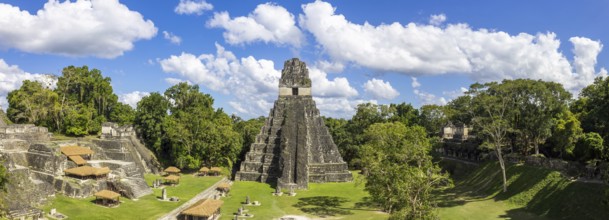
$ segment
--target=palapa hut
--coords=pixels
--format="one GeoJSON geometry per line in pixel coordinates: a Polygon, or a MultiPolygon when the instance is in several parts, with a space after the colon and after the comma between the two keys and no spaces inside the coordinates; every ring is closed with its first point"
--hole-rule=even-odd
{"type": "Polygon", "coordinates": [[[81,167],[77,167],[64,170],[65,175],[77,177],[81,179],[96,178],[94,179],[105,178],[110,173],[110,169],[107,167],[102,167],[100,168],[88,166],[79,166],[81,167]]]}
{"type": "Polygon", "coordinates": [[[77,146],[67,146],[65,147],[61,147],[60,150],[63,154],[67,156],[68,158],[79,166],[81,166],[87,164],[86,160],[84,159],[90,159],[92,154],[94,153],[91,149],[83,147],[77,146]]]}
{"type": "Polygon", "coordinates": [[[111,206],[118,205],[120,202],[120,194],[109,190],[102,190],[94,194],[95,198],[96,196],[96,203],[102,205],[107,206],[111,206]]]}
{"type": "Polygon", "coordinates": [[[224,193],[228,193],[230,191],[231,185],[229,183],[225,182],[224,182],[220,184],[219,184],[216,189],[221,192],[224,193]]]}
{"type": "Polygon", "coordinates": [[[202,167],[199,171],[199,175],[201,176],[205,176],[209,173],[210,169],[206,167],[202,167]]]}
{"type": "Polygon", "coordinates": [[[167,168],[163,171],[168,175],[180,175],[181,170],[178,168],[174,166],[171,166],[167,168]]]}
{"type": "Polygon", "coordinates": [[[197,202],[191,206],[180,213],[177,219],[186,220],[214,220],[219,219],[221,210],[221,206],[223,205],[223,201],[221,200],[208,199],[204,199],[197,202]]]}
{"type": "Polygon", "coordinates": [[[163,178],[165,184],[179,184],[180,177],[175,175],[170,175],[163,178]]]}
{"type": "Polygon", "coordinates": [[[220,167],[211,167],[210,172],[209,170],[210,175],[214,175],[215,176],[219,175],[221,172],[222,171],[220,167]]]}

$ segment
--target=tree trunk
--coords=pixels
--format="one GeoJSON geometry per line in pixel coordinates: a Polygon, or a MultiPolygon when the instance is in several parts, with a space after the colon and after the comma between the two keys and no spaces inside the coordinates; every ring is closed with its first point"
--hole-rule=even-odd
{"type": "Polygon", "coordinates": [[[535,154],[539,154],[539,145],[537,141],[534,141],[535,154]]]}
{"type": "Polygon", "coordinates": [[[506,174],[505,163],[503,159],[500,146],[497,144],[495,147],[496,152],[500,166],[502,172],[503,182],[503,192],[507,192],[507,181],[506,174]]]}

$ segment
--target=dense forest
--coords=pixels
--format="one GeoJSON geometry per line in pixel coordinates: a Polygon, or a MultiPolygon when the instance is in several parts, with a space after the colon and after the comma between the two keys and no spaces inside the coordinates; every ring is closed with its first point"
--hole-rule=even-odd
{"type": "MultiPolygon", "coordinates": [[[[410,218],[423,219],[433,216],[430,194],[432,189],[451,184],[449,179],[432,160],[431,150],[440,143],[440,130],[449,122],[471,126],[482,151],[494,152],[505,176],[504,154],[558,158],[590,164],[609,160],[609,78],[598,78],[576,97],[558,83],[527,79],[507,80],[482,84],[472,84],[466,93],[444,105],[424,105],[418,109],[407,103],[380,105],[370,103],[360,104],[351,119],[323,118],[350,169],[361,169],[366,179],[366,190],[370,192],[373,200],[396,219],[410,218]]],[[[226,114],[223,110],[213,108],[214,99],[208,94],[201,93],[198,86],[181,83],[170,87],[163,93],[154,92],[142,99],[135,109],[120,102],[113,91],[110,78],[106,77],[97,69],[70,66],[63,69],[54,88],[47,87],[36,81],[24,81],[20,88],[9,93],[7,115],[13,123],[30,123],[46,127],[53,132],[70,136],[98,135],[103,122],[110,121],[122,124],[133,124],[148,148],[153,151],[164,165],[175,165],[181,168],[196,169],[203,165],[233,167],[237,165],[249,149],[264,122],[264,116],[247,120],[226,114]]]]}

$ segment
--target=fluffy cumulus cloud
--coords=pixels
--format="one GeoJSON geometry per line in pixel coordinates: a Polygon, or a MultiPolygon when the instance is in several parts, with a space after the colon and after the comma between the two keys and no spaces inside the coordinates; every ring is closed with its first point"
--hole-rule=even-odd
{"type": "Polygon", "coordinates": [[[149,95],[151,93],[139,91],[134,91],[130,93],[122,94],[118,95],[119,97],[119,101],[126,104],[130,105],[131,107],[135,109],[137,107],[137,103],[144,97],[149,95]]]}
{"type": "Polygon", "coordinates": [[[150,39],[156,35],[157,29],[152,21],[144,19],[140,13],[131,10],[117,0],[88,0],[66,1],[49,0],[36,14],[31,14],[27,11],[5,3],[0,3],[0,43],[0,48],[13,48],[30,53],[57,54],[71,56],[92,56],[104,58],[113,58],[121,55],[126,51],[133,49],[135,40],[150,39]]]}
{"type": "Polygon", "coordinates": [[[174,10],[177,14],[195,14],[199,15],[203,14],[204,11],[208,11],[213,9],[213,5],[209,3],[208,3],[204,0],[195,1],[191,0],[180,0],[180,2],[176,7],[174,10]]]}
{"type": "Polygon", "coordinates": [[[294,15],[289,12],[283,7],[270,3],[258,5],[254,11],[247,16],[231,18],[228,12],[215,13],[213,18],[206,23],[210,27],[226,29],[223,35],[228,44],[242,44],[256,42],[274,43],[280,45],[290,45],[296,47],[300,47],[304,42],[304,35],[296,25],[294,15]]]}
{"type": "Polygon", "coordinates": [[[447,18],[446,18],[445,14],[440,14],[436,15],[431,15],[430,18],[429,23],[436,26],[440,25],[445,22],[447,18]]]}
{"type": "MultiPolygon", "coordinates": [[[[260,59],[251,56],[238,58],[231,51],[226,51],[224,47],[216,44],[216,54],[210,54],[194,55],[186,52],[179,55],[174,55],[159,61],[161,67],[164,72],[176,74],[179,78],[166,78],[167,82],[172,84],[184,81],[201,85],[214,91],[232,95],[235,98],[227,103],[238,113],[250,116],[266,115],[271,107],[278,94],[278,83],[282,72],[275,68],[274,62],[270,60],[260,59]]],[[[312,91],[314,96],[318,97],[322,100],[333,99],[339,99],[350,102],[358,95],[357,90],[351,86],[346,78],[338,77],[331,80],[327,78],[327,74],[321,70],[311,67],[309,73],[314,87],[312,91]]],[[[325,101],[326,105],[334,112],[340,112],[352,105],[338,109],[325,101]]],[[[324,112],[323,107],[319,107],[324,112]]]]}
{"type": "Polygon", "coordinates": [[[419,88],[422,86],[421,84],[416,77],[411,77],[412,81],[411,85],[413,89],[413,93],[414,93],[416,97],[422,105],[433,104],[440,105],[444,105],[448,102],[446,98],[437,96],[433,94],[423,91],[419,88]]]}
{"type": "Polygon", "coordinates": [[[367,81],[364,85],[364,91],[368,94],[377,99],[391,100],[399,96],[399,92],[392,87],[390,83],[379,79],[374,78],[372,79],[367,81]]]}
{"type": "Polygon", "coordinates": [[[318,97],[313,97],[314,100],[322,116],[323,115],[338,118],[343,118],[350,119],[354,115],[357,108],[357,105],[365,103],[369,103],[378,104],[377,100],[355,99],[349,99],[341,97],[330,98],[318,97]]]}
{"type": "Polygon", "coordinates": [[[41,82],[44,87],[51,88],[55,88],[57,80],[55,76],[46,74],[34,74],[23,71],[18,66],[14,65],[10,65],[6,63],[3,59],[0,59],[0,104],[1,108],[6,110],[8,103],[6,99],[9,92],[19,88],[24,80],[33,80],[41,82]]]}
{"type": "Polygon", "coordinates": [[[569,90],[576,91],[591,83],[595,76],[606,74],[606,69],[595,70],[596,58],[602,47],[602,43],[583,37],[574,37],[570,39],[574,54],[572,62],[566,58],[559,48],[561,43],[554,33],[539,33],[535,35],[524,33],[513,35],[504,32],[485,29],[474,29],[466,24],[448,24],[439,26],[447,17],[439,15],[432,16],[429,25],[412,23],[404,24],[399,23],[383,24],[375,26],[368,23],[358,24],[350,22],[345,16],[335,13],[335,9],[331,4],[321,1],[303,5],[303,13],[299,17],[299,24],[302,29],[310,32],[328,55],[336,62],[349,62],[381,72],[396,72],[414,76],[459,73],[464,74],[476,81],[495,81],[504,79],[525,78],[540,79],[562,83],[569,90]]]}
{"type": "Polygon", "coordinates": [[[174,44],[179,45],[180,45],[182,39],[178,36],[170,32],[164,31],[163,30],[163,35],[165,39],[174,44]]]}

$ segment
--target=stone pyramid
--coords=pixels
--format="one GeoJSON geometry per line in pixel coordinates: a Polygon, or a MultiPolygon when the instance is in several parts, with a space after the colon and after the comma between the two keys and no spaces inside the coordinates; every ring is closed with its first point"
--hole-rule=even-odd
{"type": "Polygon", "coordinates": [[[305,63],[296,58],[294,58],[285,62],[279,85],[279,96],[255,141],[250,147],[250,151],[246,155],[236,176],[235,180],[257,181],[275,184],[284,189],[306,189],[309,182],[341,182],[352,181],[352,176],[341,156],[321,116],[311,95],[311,82],[305,63]]]}

